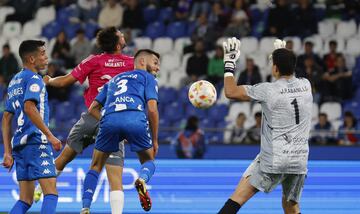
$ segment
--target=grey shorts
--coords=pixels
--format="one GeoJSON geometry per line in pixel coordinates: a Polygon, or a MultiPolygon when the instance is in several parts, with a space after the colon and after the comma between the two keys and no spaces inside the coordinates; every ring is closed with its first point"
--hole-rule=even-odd
{"type": "Polygon", "coordinates": [[[301,196],[306,175],[304,174],[277,174],[262,172],[260,169],[260,160],[257,156],[254,161],[250,164],[246,171],[244,172],[243,177],[249,177],[250,184],[260,191],[268,193],[275,189],[280,182],[282,186],[283,195],[287,201],[293,201],[297,203],[300,201],[301,196]]]}
{"type": "MultiPolygon", "coordinates": [[[[91,144],[95,143],[96,136],[98,131],[99,122],[92,116],[87,112],[86,113],[82,113],[80,118],[75,124],[70,131],[67,141],[68,146],[74,150],[78,153],[80,153],[91,144]]],[[[124,143],[119,141],[119,148],[120,148],[118,152],[111,153],[111,154],[107,160],[107,164],[122,166],[124,165],[124,143]]]]}

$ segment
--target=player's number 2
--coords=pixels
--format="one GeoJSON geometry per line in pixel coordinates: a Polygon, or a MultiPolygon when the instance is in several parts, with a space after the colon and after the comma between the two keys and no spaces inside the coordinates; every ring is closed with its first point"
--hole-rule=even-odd
{"type": "MultiPolygon", "coordinates": [[[[17,122],[18,126],[22,126],[24,123],[24,115],[22,111],[20,111],[20,114],[17,120],[17,122]]],[[[19,108],[21,107],[20,103],[17,99],[16,101],[12,103],[12,104],[14,108],[14,109],[19,108]]]]}
{"type": "Polygon", "coordinates": [[[299,122],[299,109],[297,100],[296,98],[290,103],[294,106],[295,116],[296,124],[299,124],[300,120],[299,122]]]}

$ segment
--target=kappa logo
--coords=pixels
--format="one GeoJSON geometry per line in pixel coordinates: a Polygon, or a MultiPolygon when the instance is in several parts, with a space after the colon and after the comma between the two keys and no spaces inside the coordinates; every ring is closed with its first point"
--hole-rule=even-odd
{"type": "Polygon", "coordinates": [[[32,78],[33,79],[40,79],[37,75],[33,75],[32,78]]]}
{"type": "Polygon", "coordinates": [[[92,194],[93,194],[93,190],[89,189],[88,189],[84,192],[88,192],[92,194]]]}
{"type": "Polygon", "coordinates": [[[43,174],[50,174],[52,172],[50,170],[46,168],[43,172],[43,174]]]}
{"type": "Polygon", "coordinates": [[[38,149],[42,149],[42,150],[47,148],[46,145],[40,145],[38,149]]]}
{"type": "Polygon", "coordinates": [[[49,155],[44,152],[42,152],[40,156],[40,158],[42,158],[49,157],[47,156],[49,155]]]}
{"type": "Polygon", "coordinates": [[[41,164],[41,166],[47,166],[51,164],[46,160],[44,160],[41,164]]]}

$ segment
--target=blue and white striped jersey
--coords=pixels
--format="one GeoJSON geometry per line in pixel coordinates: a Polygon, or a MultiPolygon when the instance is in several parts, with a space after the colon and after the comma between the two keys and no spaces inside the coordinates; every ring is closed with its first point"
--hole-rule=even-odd
{"type": "Polygon", "coordinates": [[[17,127],[12,140],[12,147],[14,148],[21,145],[28,144],[36,144],[47,143],[47,139],[45,135],[35,126],[24,112],[25,102],[30,100],[35,102],[38,110],[45,124],[48,125],[49,123],[49,111],[47,93],[45,85],[40,75],[31,71],[27,69],[23,69],[23,70],[16,74],[13,78],[9,84],[8,89],[5,111],[9,112],[14,114],[15,116],[17,127]]]}

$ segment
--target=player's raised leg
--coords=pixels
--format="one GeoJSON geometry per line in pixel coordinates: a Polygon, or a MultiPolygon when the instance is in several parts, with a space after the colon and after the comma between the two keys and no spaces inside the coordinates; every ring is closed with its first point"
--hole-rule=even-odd
{"type": "Polygon", "coordinates": [[[110,154],[111,153],[107,153],[94,149],[91,166],[90,169],[86,175],[83,186],[83,194],[82,198],[83,206],[82,213],[90,213],[89,211],[93,196],[94,193],[98,182],[98,178],[101,171],[104,166],[107,159],[110,154]]]}
{"type": "Polygon", "coordinates": [[[34,190],[34,181],[19,181],[19,185],[20,193],[19,199],[12,208],[9,213],[10,214],[25,214],[27,211],[31,206],[33,202],[33,199],[32,194],[34,190]]]}
{"type": "Polygon", "coordinates": [[[153,175],[156,167],[155,168],[154,159],[154,150],[155,149],[151,148],[146,150],[138,152],[137,152],[139,159],[140,163],[142,164],[141,167],[139,174],[139,178],[135,181],[135,185],[136,189],[138,192],[141,205],[145,211],[149,211],[151,208],[152,204],[150,196],[148,191],[147,190],[146,185],[149,181],[153,175]]]}

